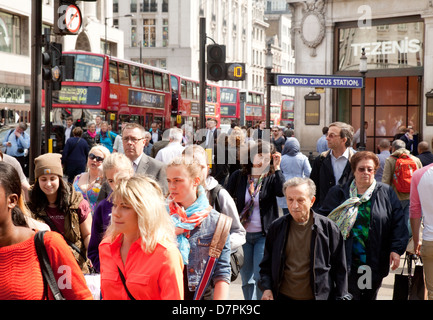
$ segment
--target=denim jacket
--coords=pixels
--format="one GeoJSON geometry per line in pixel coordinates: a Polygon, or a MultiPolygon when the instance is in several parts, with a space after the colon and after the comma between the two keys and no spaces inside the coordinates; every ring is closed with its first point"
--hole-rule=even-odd
{"type": "MultiPolygon", "coordinates": [[[[190,232],[190,236],[188,240],[190,244],[189,262],[187,266],[188,286],[190,291],[195,291],[199,284],[200,280],[205,268],[208,257],[209,248],[219,217],[220,213],[212,209],[209,215],[204,219],[200,225],[190,232]]],[[[211,279],[214,284],[219,281],[224,281],[230,284],[231,273],[230,258],[230,235],[229,235],[224,246],[223,250],[217,263],[211,279]]]]}

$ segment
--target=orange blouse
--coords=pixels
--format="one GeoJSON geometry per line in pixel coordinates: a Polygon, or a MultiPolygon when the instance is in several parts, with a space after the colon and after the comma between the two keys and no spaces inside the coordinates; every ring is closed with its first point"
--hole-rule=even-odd
{"type": "Polygon", "coordinates": [[[141,238],[133,243],[127,255],[126,263],[124,265],[121,258],[120,251],[123,235],[120,233],[112,243],[107,239],[104,239],[99,246],[102,298],[105,300],[128,300],[129,298],[124,287],[117,268],[118,265],[124,275],[126,280],[126,284],[129,291],[136,300],[174,300],[183,299],[183,262],[179,251],[175,243],[158,243],[153,253],[148,254],[143,251],[141,247],[141,238]]]}
{"type": "MultiPolygon", "coordinates": [[[[0,300],[39,300],[43,299],[44,288],[42,275],[40,266],[35,247],[34,236],[20,243],[4,247],[0,247],[0,300]]],[[[91,300],[93,298],[88,288],[84,277],[69,247],[61,235],[56,232],[49,231],[45,233],[44,240],[51,266],[58,283],[60,291],[66,300],[91,300]]],[[[49,299],[54,299],[49,289],[49,299]]]]}

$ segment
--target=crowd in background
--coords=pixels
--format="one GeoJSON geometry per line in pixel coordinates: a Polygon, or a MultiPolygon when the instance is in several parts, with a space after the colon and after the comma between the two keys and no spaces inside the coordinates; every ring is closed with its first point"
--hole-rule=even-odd
{"type": "MultiPolygon", "coordinates": [[[[418,184],[428,184],[419,174],[430,175],[433,159],[427,142],[414,143],[414,133],[411,127],[393,141],[385,139],[377,146],[378,153],[360,150],[359,136],[348,123],[335,122],[324,128],[317,142],[317,157],[305,156],[293,128],[277,126],[266,128],[265,120],[250,128],[232,125],[228,132],[221,132],[215,119],[207,119],[206,129],[196,132],[187,124],[162,131],[160,123],[155,122],[147,129],[135,123],[121,123],[119,132],[113,132],[107,122],[98,117],[84,128],[74,127],[72,118],[66,119],[65,141],[62,153],[46,153],[35,159],[35,183],[29,186],[18,154],[1,153],[0,208],[0,299],[54,299],[54,291],[46,289],[35,249],[36,235],[44,231],[45,247],[56,278],[62,277],[58,266],[70,265],[71,285],[59,289],[64,299],[92,299],[100,293],[103,299],[228,299],[230,284],[240,275],[245,300],[277,300],[376,299],[384,277],[400,266],[400,257],[406,252],[409,240],[413,236],[415,253],[424,257],[426,280],[429,297],[433,297],[433,267],[426,250],[419,250],[430,243],[430,218],[424,218],[423,242],[420,238],[421,219],[429,214],[428,192],[401,188],[394,176],[402,158],[414,166],[410,176],[418,184]],[[209,248],[221,214],[231,217],[231,228],[208,279],[206,269],[212,260],[209,248]],[[364,266],[371,268],[371,284],[365,288],[358,285],[364,266]],[[100,275],[99,286],[96,293],[89,288],[88,275],[100,275]]],[[[12,150],[29,147],[24,127],[20,125],[2,142],[12,150]]]]}

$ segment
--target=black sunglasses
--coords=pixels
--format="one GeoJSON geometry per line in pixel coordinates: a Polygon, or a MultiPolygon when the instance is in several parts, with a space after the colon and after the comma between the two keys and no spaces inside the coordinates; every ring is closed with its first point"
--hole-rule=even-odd
{"type": "Polygon", "coordinates": [[[105,159],[104,158],[97,156],[92,153],[91,154],[90,152],[89,157],[91,160],[95,160],[96,158],[96,161],[101,162],[105,159]]]}

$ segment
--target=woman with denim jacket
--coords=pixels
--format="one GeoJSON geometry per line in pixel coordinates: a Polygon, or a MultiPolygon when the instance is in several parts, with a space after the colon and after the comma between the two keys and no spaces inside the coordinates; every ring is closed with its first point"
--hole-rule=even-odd
{"type": "MultiPolygon", "coordinates": [[[[175,224],[178,243],[185,267],[184,272],[184,292],[185,300],[192,300],[201,280],[209,254],[209,248],[220,214],[211,208],[203,187],[204,179],[200,164],[195,158],[184,156],[175,158],[167,165],[166,172],[169,190],[168,203],[169,212],[175,224]]],[[[204,296],[208,297],[213,294],[213,300],[227,299],[231,275],[230,256],[230,236],[228,236],[221,254],[217,262],[204,296]]]]}

